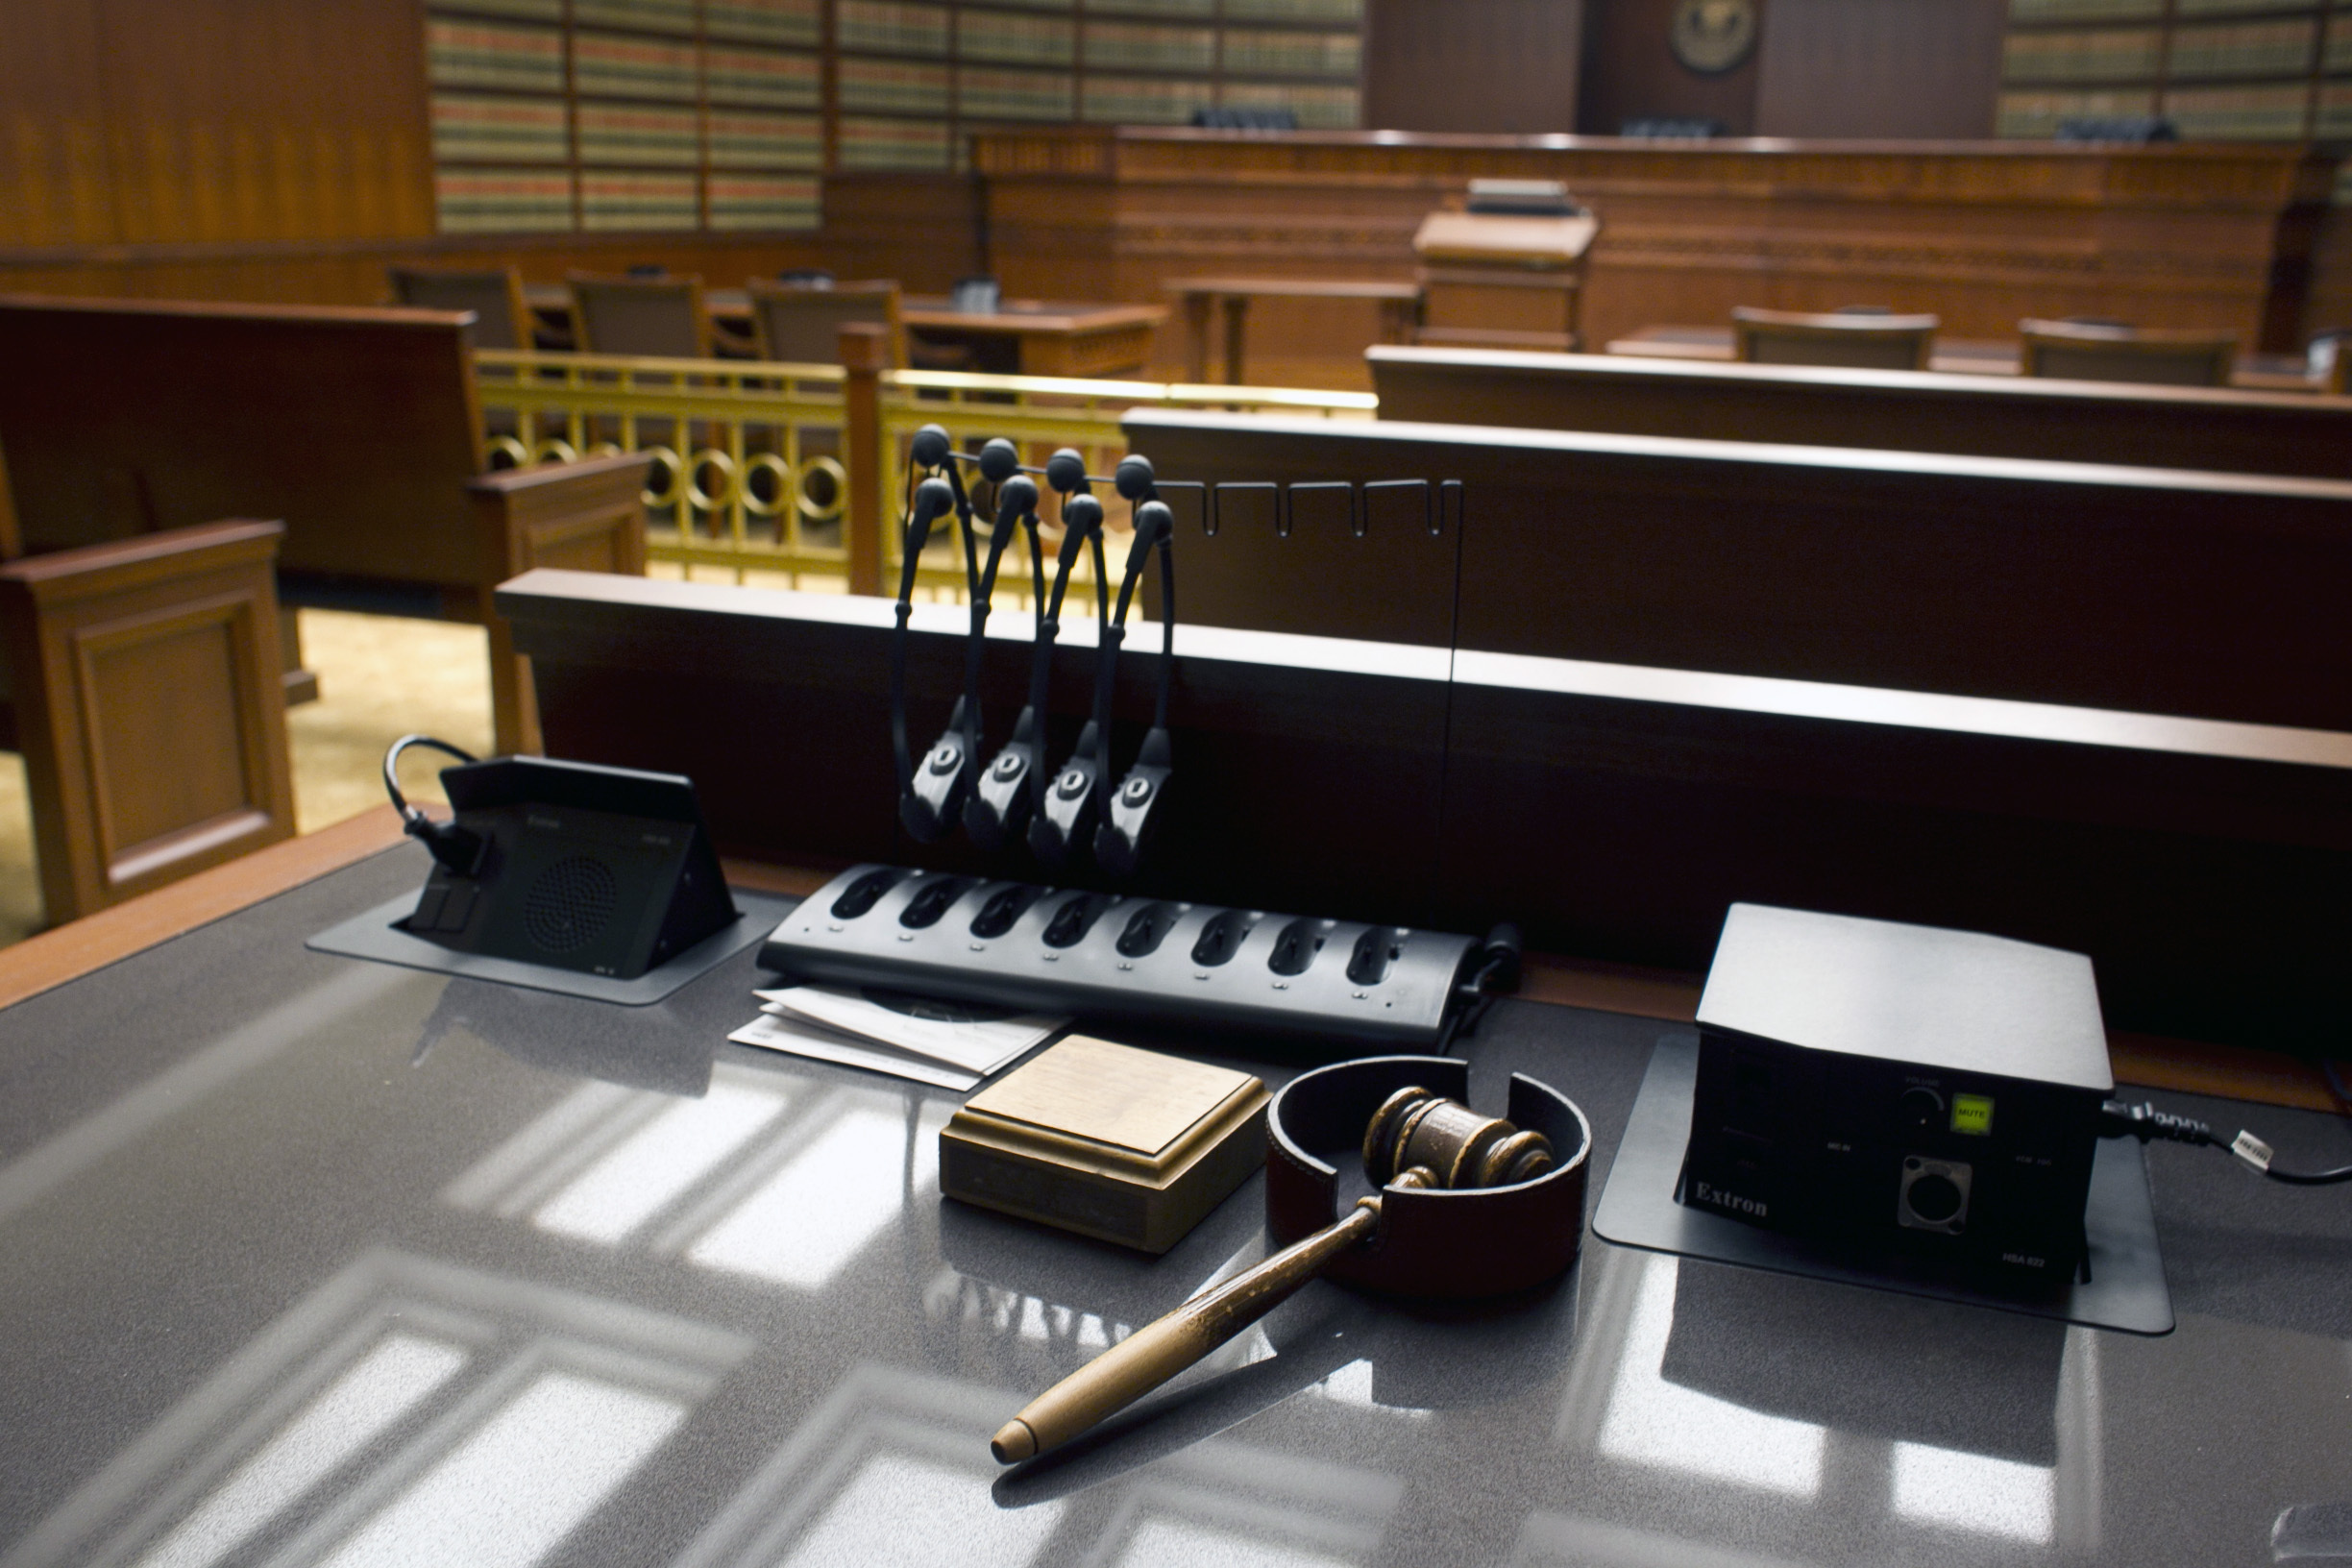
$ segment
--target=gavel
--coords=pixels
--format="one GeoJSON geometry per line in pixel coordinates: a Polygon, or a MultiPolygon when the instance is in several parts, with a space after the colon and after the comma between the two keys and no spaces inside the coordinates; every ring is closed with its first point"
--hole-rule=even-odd
{"type": "MultiPolygon", "coordinates": [[[[990,1446],[998,1462],[1010,1464],[1048,1452],[1075,1438],[1203,1359],[1316,1278],[1335,1259],[1378,1236],[1382,1222],[1382,1195],[1361,1196],[1344,1216],[1139,1330],[1038,1397],[994,1434],[990,1446]]],[[[1497,1188],[1534,1180],[1554,1168],[1556,1153],[1548,1138],[1413,1085],[1399,1089],[1383,1101],[1366,1126],[1361,1150],[1366,1175],[1384,1190],[1497,1188]]]]}

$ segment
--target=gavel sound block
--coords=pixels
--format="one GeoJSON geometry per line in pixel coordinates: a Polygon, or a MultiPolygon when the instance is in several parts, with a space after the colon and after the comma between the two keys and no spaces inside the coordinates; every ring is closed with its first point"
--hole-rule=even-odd
{"type": "Polygon", "coordinates": [[[1028,1404],[991,1441],[994,1457],[1007,1464],[1058,1448],[1197,1361],[1313,1279],[1326,1273],[1398,1293],[1448,1298],[1500,1294],[1542,1283],[1563,1271],[1580,1246],[1590,1145],[1589,1129],[1575,1104],[1532,1080],[1513,1075],[1510,1120],[1478,1115],[1467,1106],[1467,1067],[1447,1058],[1385,1058],[1325,1068],[1293,1081],[1269,1108],[1276,1152],[1269,1156],[1269,1203],[1285,1204],[1275,1239],[1288,1243],[1241,1275],[1210,1288],[1116,1345],[1028,1404]],[[1367,1178],[1381,1190],[1357,1196],[1340,1215],[1337,1169],[1313,1153],[1353,1131],[1367,1178]],[[1401,1209],[1408,1217],[1400,1247],[1389,1216],[1401,1209]],[[1434,1207],[1411,1200],[1454,1199],[1434,1207]]]}
{"type": "MultiPolygon", "coordinates": [[[[1391,1187],[1384,1193],[1380,1233],[1371,1241],[1332,1259],[1323,1277],[1364,1289],[1425,1299],[1467,1299],[1505,1294],[1543,1283],[1564,1272],[1577,1257],[1583,1228],[1591,1139],[1582,1112],[1560,1092],[1522,1074],[1512,1074],[1506,1116],[1517,1129],[1543,1134],[1554,1149],[1554,1167],[1536,1180],[1498,1188],[1447,1189],[1391,1187]]],[[[1269,1107],[1266,1197],[1271,1243],[1286,1247],[1340,1218],[1340,1170],[1312,1151],[1355,1153],[1373,1115],[1397,1090],[1416,1085],[1455,1101],[1468,1103],[1468,1064],[1454,1058],[1399,1055],[1339,1064],[1303,1074],[1282,1089],[1269,1107]]]]}

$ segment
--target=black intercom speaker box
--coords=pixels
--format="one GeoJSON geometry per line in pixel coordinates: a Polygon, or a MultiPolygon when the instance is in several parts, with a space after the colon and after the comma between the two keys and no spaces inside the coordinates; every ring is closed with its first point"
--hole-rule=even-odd
{"type": "Polygon", "coordinates": [[[1682,1203],[1763,1227],[1883,1249],[2016,1280],[2069,1281],[2079,1262],[2102,1103],[2114,1088],[2092,965],[2084,955],[1987,935],[1739,903],[1731,907],[1698,1012],[1700,1058],[1680,1194],[1682,1203]]]}
{"type": "Polygon", "coordinates": [[[515,755],[451,767],[440,774],[458,827],[481,837],[481,853],[470,875],[437,859],[415,909],[403,923],[406,932],[455,951],[542,965],[624,980],[635,978],[738,919],[691,784],[684,776],[515,755]]]}

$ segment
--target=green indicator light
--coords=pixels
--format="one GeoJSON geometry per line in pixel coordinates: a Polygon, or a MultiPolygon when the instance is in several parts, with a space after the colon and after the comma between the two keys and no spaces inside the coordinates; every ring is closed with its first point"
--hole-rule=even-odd
{"type": "Polygon", "coordinates": [[[1992,1129],[1995,1102],[1991,1096],[1962,1093],[1954,1095],[1951,1106],[1950,1128],[1953,1133],[1986,1137],[1992,1129]]]}

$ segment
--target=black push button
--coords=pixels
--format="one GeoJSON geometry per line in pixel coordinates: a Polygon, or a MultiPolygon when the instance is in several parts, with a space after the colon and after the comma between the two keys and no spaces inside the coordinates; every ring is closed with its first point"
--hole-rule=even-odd
{"type": "Polygon", "coordinates": [[[859,918],[870,911],[882,895],[902,879],[906,873],[897,870],[883,870],[870,872],[859,878],[835,900],[829,912],[833,919],[845,920],[859,918]]]}
{"type": "Polygon", "coordinates": [[[1346,973],[1350,981],[1360,986],[1376,986],[1384,979],[1390,964],[1401,956],[1402,944],[1397,933],[1390,928],[1376,927],[1367,930],[1359,937],[1354,944],[1346,973]]]}
{"type": "Polygon", "coordinates": [[[1043,935],[1045,945],[1057,948],[1067,948],[1082,940],[1113,900],[1098,894],[1076,894],[1065,901],[1057,910],[1043,935]]]}
{"type": "Polygon", "coordinates": [[[1016,886],[1000,890],[989,897],[969,927],[972,937],[992,939],[1005,935],[1024,913],[1047,891],[1034,886],[1016,886]]]}
{"type": "Polygon", "coordinates": [[[1317,929],[1319,922],[1305,918],[1289,921],[1278,936],[1268,966],[1273,974],[1294,976],[1305,972],[1324,946],[1324,937],[1317,929]]]}
{"type": "Polygon", "coordinates": [[[910,929],[922,929],[937,923],[942,917],[973,884],[969,878],[945,876],[933,879],[918,892],[900,917],[900,923],[910,929]]]}
{"type": "Polygon", "coordinates": [[[1116,943],[1116,949],[1123,957],[1136,958],[1146,956],[1157,950],[1183,912],[1183,906],[1167,902],[1154,902],[1138,911],[1126,923],[1116,943]]]}
{"type": "Polygon", "coordinates": [[[1251,928],[1252,921],[1244,912],[1228,910],[1220,913],[1209,920],[1191,950],[1192,961],[1203,968],[1222,966],[1233,957],[1251,928]]]}

